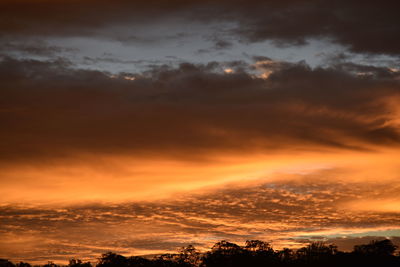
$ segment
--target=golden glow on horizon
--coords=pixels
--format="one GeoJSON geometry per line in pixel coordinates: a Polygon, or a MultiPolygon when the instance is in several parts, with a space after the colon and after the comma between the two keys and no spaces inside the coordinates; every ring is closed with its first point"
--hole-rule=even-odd
{"type": "Polygon", "coordinates": [[[195,191],[200,192],[205,188],[215,188],[231,183],[241,186],[253,183],[285,179],[293,174],[301,174],[312,173],[318,170],[332,168],[346,170],[344,182],[382,182],[398,179],[397,171],[400,160],[397,151],[389,151],[377,153],[347,152],[337,153],[320,153],[275,154],[271,155],[252,154],[240,156],[221,156],[201,162],[190,162],[174,160],[148,159],[141,159],[125,157],[81,158],[75,161],[32,166],[15,166],[3,170],[0,202],[5,203],[21,203],[33,201],[43,203],[67,203],[83,201],[137,201],[164,198],[179,192],[195,191]]]}
{"type": "Polygon", "coordinates": [[[223,240],[243,245],[246,240],[261,240],[271,243],[274,249],[299,248],[312,241],[323,241],[346,247],[366,243],[373,239],[390,238],[400,247],[400,48],[397,4],[366,4],[361,7],[353,1],[342,1],[326,6],[299,1],[216,1],[0,0],[0,25],[3,44],[0,48],[0,121],[0,259],[29,262],[32,266],[50,261],[64,265],[72,258],[95,262],[101,254],[111,251],[125,256],[170,253],[190,244],[204,252],[217,242],[223,240]]]}
{"type": "MultiPolygon", "coordinates": [[[[91,260],[99,256],[92,251],[125,251],[125,255],[140,255],[157,253],[176,252],[172,244],[167,250],[157,247],[151,248],[151,244],[165,240],[179,244],[195,244],[198,249],[207,250],[216,242],[225,239],[241,245],[244,237],[254,233],[257,239],[268,241],[278,250],[284,247],[297,248],[303,246],[305,239],[317,236],[328,237],[362,236],[371,233],[384,233],[400,229],[387,221],[373,225],[337,225],[337,221],[359,220],[370,222],[370,212],[400,212],[398,190],[386,192],[386,186],[398,180],[399,153],[395,149],[376,153],[359,152],[287,153],[264,155],[259,154],[237,155],[222,155],[202,161],[177,161],[146,158],[112,157],[95,158],[83,157],[75,161],[29,166],[15,166],[2,173],[4,178],[0,189],[1,203],[15,205],[18,222],[28,222],[29,231],[17,228],[2,237],[11,241],[0,245],[0,250],[9,255],[37,256],[39,243],[45,247],[62,246],[74,248],[79,247],[79,251],[71,249],[71,255],[60,255],[60,261],[53,257],[53,261],[64,264],[68,256],[91,260]],[[237,199],[209,198],[220,188],[243,189],[244,194],[237,199]],[[267,182],[281,185],[251,198],[246,193],[247,188],[267,182]],[[345,184],[347,189],[364,184],[367,190],[362,189],[358,195],[352,195],[330,186],[345,184]],[[126,245],[121,238],[134,242],[148,241],[150,246],[134,248],[126,245]],[[329,186],[315,188],[315,193],[299,189],[325,183],[329,186]],[[328,202],[345,193],[352,201],[328,202]],[[370,192],[376,192],[386,195],[386,199],[371,199],[370,192]],[[207,194],[206,200],[199,198],[200,202],[193,201],[193,193],[207,194]],[[119,210],[119,207],[130,207],[130,201],[137,201],[140,211],[133,208],[119,210]],[[37,221],[44,223],[41,231],[29,224],[37,221]],[[271,194],[269,202],[263,202],[263,194],[271,194]],[[288,190],[285,185],[297,186],[299,191],[288,190]],[[109,209],[95,206],[99,203],[108,203],[109,209]],[[255,215],[247,218],[242,212],[247,210],[255,215]],[[25,208],[40,211],[25,214],[25,208]],[[279,205],[288,206],[291,210],[278,209],[279,205]],[[374,187],[378,191],[369,191],[368,186],[374,187]],[[18,207],[22,208],[22,213],[18,214],[18,207]],[[274,213],[275,219],[267,218],[274,213]],[[164,204],[176,200],[169,206],[164,204]],[[81,209],[80,204],[89,206],[81,209]],[[326,220],[334,222],[326,225],[326,220]],[[313,209],[313,214],[306,215],[313,209]]],[[[31,263],[44,262],[39,258],[31,263]]]]}

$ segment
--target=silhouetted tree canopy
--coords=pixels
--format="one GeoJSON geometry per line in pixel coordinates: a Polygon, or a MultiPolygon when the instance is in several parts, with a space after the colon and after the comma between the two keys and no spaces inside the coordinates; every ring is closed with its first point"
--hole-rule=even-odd
{"type": "Polygon", "coordinates": [[[69,262],[68,267],[90,267],[92,266],[90,262],[86,262],[84,263],[79,259],[70,259],[69,262]]]}
{"type": "Polygon", "coordinates": [[[15,267],[15,265],[11,262],[5,259],[0,259],[0,267],[15,267]]]}
{"type": "MultiPolygon", "coordinates": [[[[359,245],[355,246],[353,252],[343,252],[338,250],[337,246],[320,242],[313,242],[304,247],[294,250],[287,248],[280,250],[274,250],[270,244],[266,242],[258,240],[248,240],[243,247],[224,240],[216,243],[209,251],[201,253],[192,245],[180,248],[176,254],[163,254],[150,259],[138,256],[133,256],[127,257],[111,252],[106,253],[101,255],[95,267],[254,267],[311,267],[315,266],[322,267],[400,267],[400,254],[395,255],[397,247],[388,239],[379,241],[374,240],[367,244],[359,245]]],[[[22,262],[15,264],[5,259],[0,259],[0,267],[32,267],[29,263],[22,262]]],[[[83,262],[78,259],[71,259],[67,267],[92,267],[91,262],[83,262]]],[[[60,267],[51,261],[41,267],[60,267]]]]}
{"type": "Polygon", "coordinates": [[[354,252],[358,254],[366,255],[371,256],[383,256],[381,257],[388,256],[392,256],[395,251],[397,247],[393,244],[391,240],[386,239],[381,241],[377,241],[373,240],[369,244],[363,245],[356,245],[354,248],[354,252]]]}

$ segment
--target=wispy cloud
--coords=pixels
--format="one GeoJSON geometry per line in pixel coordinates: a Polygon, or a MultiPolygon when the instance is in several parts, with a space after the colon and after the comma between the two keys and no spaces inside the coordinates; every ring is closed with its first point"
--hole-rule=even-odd
{"type": "Polygon", "coordinates": [[[241,243],[248,239],[263,239],[272,242],[277,248],[285,246],[299,246],[308,240],[338,241],[342,245],[347,248],[362,236],[398,236],[400,217],[398,211],[365,211],[362,205],[359,209],[348,209],[346,203],[373,195],[378,198],[390,194],[398,194],[400,189],[385,183],[376,184],[361,182],[344,183],[337,180],[323,180],[327,177],[338,174],[335,170],[326,170],[304,175],[290,175],[282,180],[250,186],[230,186],[224,189],[214,189],[205,193],[177,195],[174,199],[165,199],[161,201],[114,204],[90,204],[78,206],[50,207],[2,205],[1,209],[2,239],[3,254],[16,259],[34,260],[55,259],[65,260],[76,255],[83,257],[94,257],[99,253],[111,250],[126,254],[136,254],[157,253],[176,250],[180,246],[193,244],[203,249],[209,248],[216,241],[226,239],[241,243]],[[38,250],[45,250],[48,255],[35,256],[38,250]]]}

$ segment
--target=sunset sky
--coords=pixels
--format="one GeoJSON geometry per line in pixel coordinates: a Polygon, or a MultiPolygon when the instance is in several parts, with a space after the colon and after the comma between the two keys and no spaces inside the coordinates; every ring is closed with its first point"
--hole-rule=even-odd
{"type": "Polygon", "coordinates": [[[145,0],[0,0],[0,258],[34,263],[65,262],[74,257],[95,262],[101,253],[111,251],[127,255],[141,255],[171,252],[190,244],[204,251],[221,239],[242,244],[247,240],[258,239],[270,242],[276,248],[299,247],[311,241],[335,242],[341,250],[351,250],[353,245],[387,237],[400,246],[400,2],[396,0],[145,0]]]}

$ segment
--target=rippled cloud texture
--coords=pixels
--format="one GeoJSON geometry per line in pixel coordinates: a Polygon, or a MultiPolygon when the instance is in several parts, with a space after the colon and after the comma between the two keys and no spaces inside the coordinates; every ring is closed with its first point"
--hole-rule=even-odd
{"type": "Polygon", "coordinates": [[[221,239],[242,243],[248,239],[260,239],[271,242],[276,248],[297,247],[314,240],[333,242],[344,250],[374,238],[391,238],[399,244],[400,197],[399,170],[400,121],[399,6],[397,1],[232,1],[123,1],[6,0],[0,3],[0,231],[0,257],[41,263],[49,260],[64,262],[73,257],[94,260],[101,252],[112,251],[128,255],[156,254],[175,250],[181,246],[192,244],[204,250],[221,239]]]}
{"type": "MultiPolygon", "coordinates": [[[[398,194],[400,188],[389,183],[376,183],[348,182],[346,177],[352,175],[342,170],[326,170],[306,175],[280,175],[279,181],[229,189],[212,190],[207,193],[176,195],[173,199],[154,202],[146,202],[111,204],[89,204],[59,208],[5,205],[1,207],[2,236],[10,241],[6,245],[2,245],[2,252],[19,259],[22,252],[26,260],[46,260],[50,258],[60,260],[77,255],[84,258],[93,259],[99,254],[111,250],[127,254],[147,254],[173,251],[179,247],[191,244],[206,250],[214,243],[222,239],[227,239],[240,243],[244,240],[259,238],[272,242],[275,247],[296,247],[312,240],[323,240],[339,244],[341,248],[347,249],[369,238],[380,238],[400,234],[398,210],[378,210],[360,211],[351,207],[352,201],[359,201],[361,206],[370,205],[365,196],[373,197],[372,201],[386,200],[391,201],[397,198],[397,208],[400,201],[398,194]],[[318,177],[327,177],[330,181],[320,181],[318,177]]],[[[394,242],[400,241],[394,237],[394,242]]]]}

